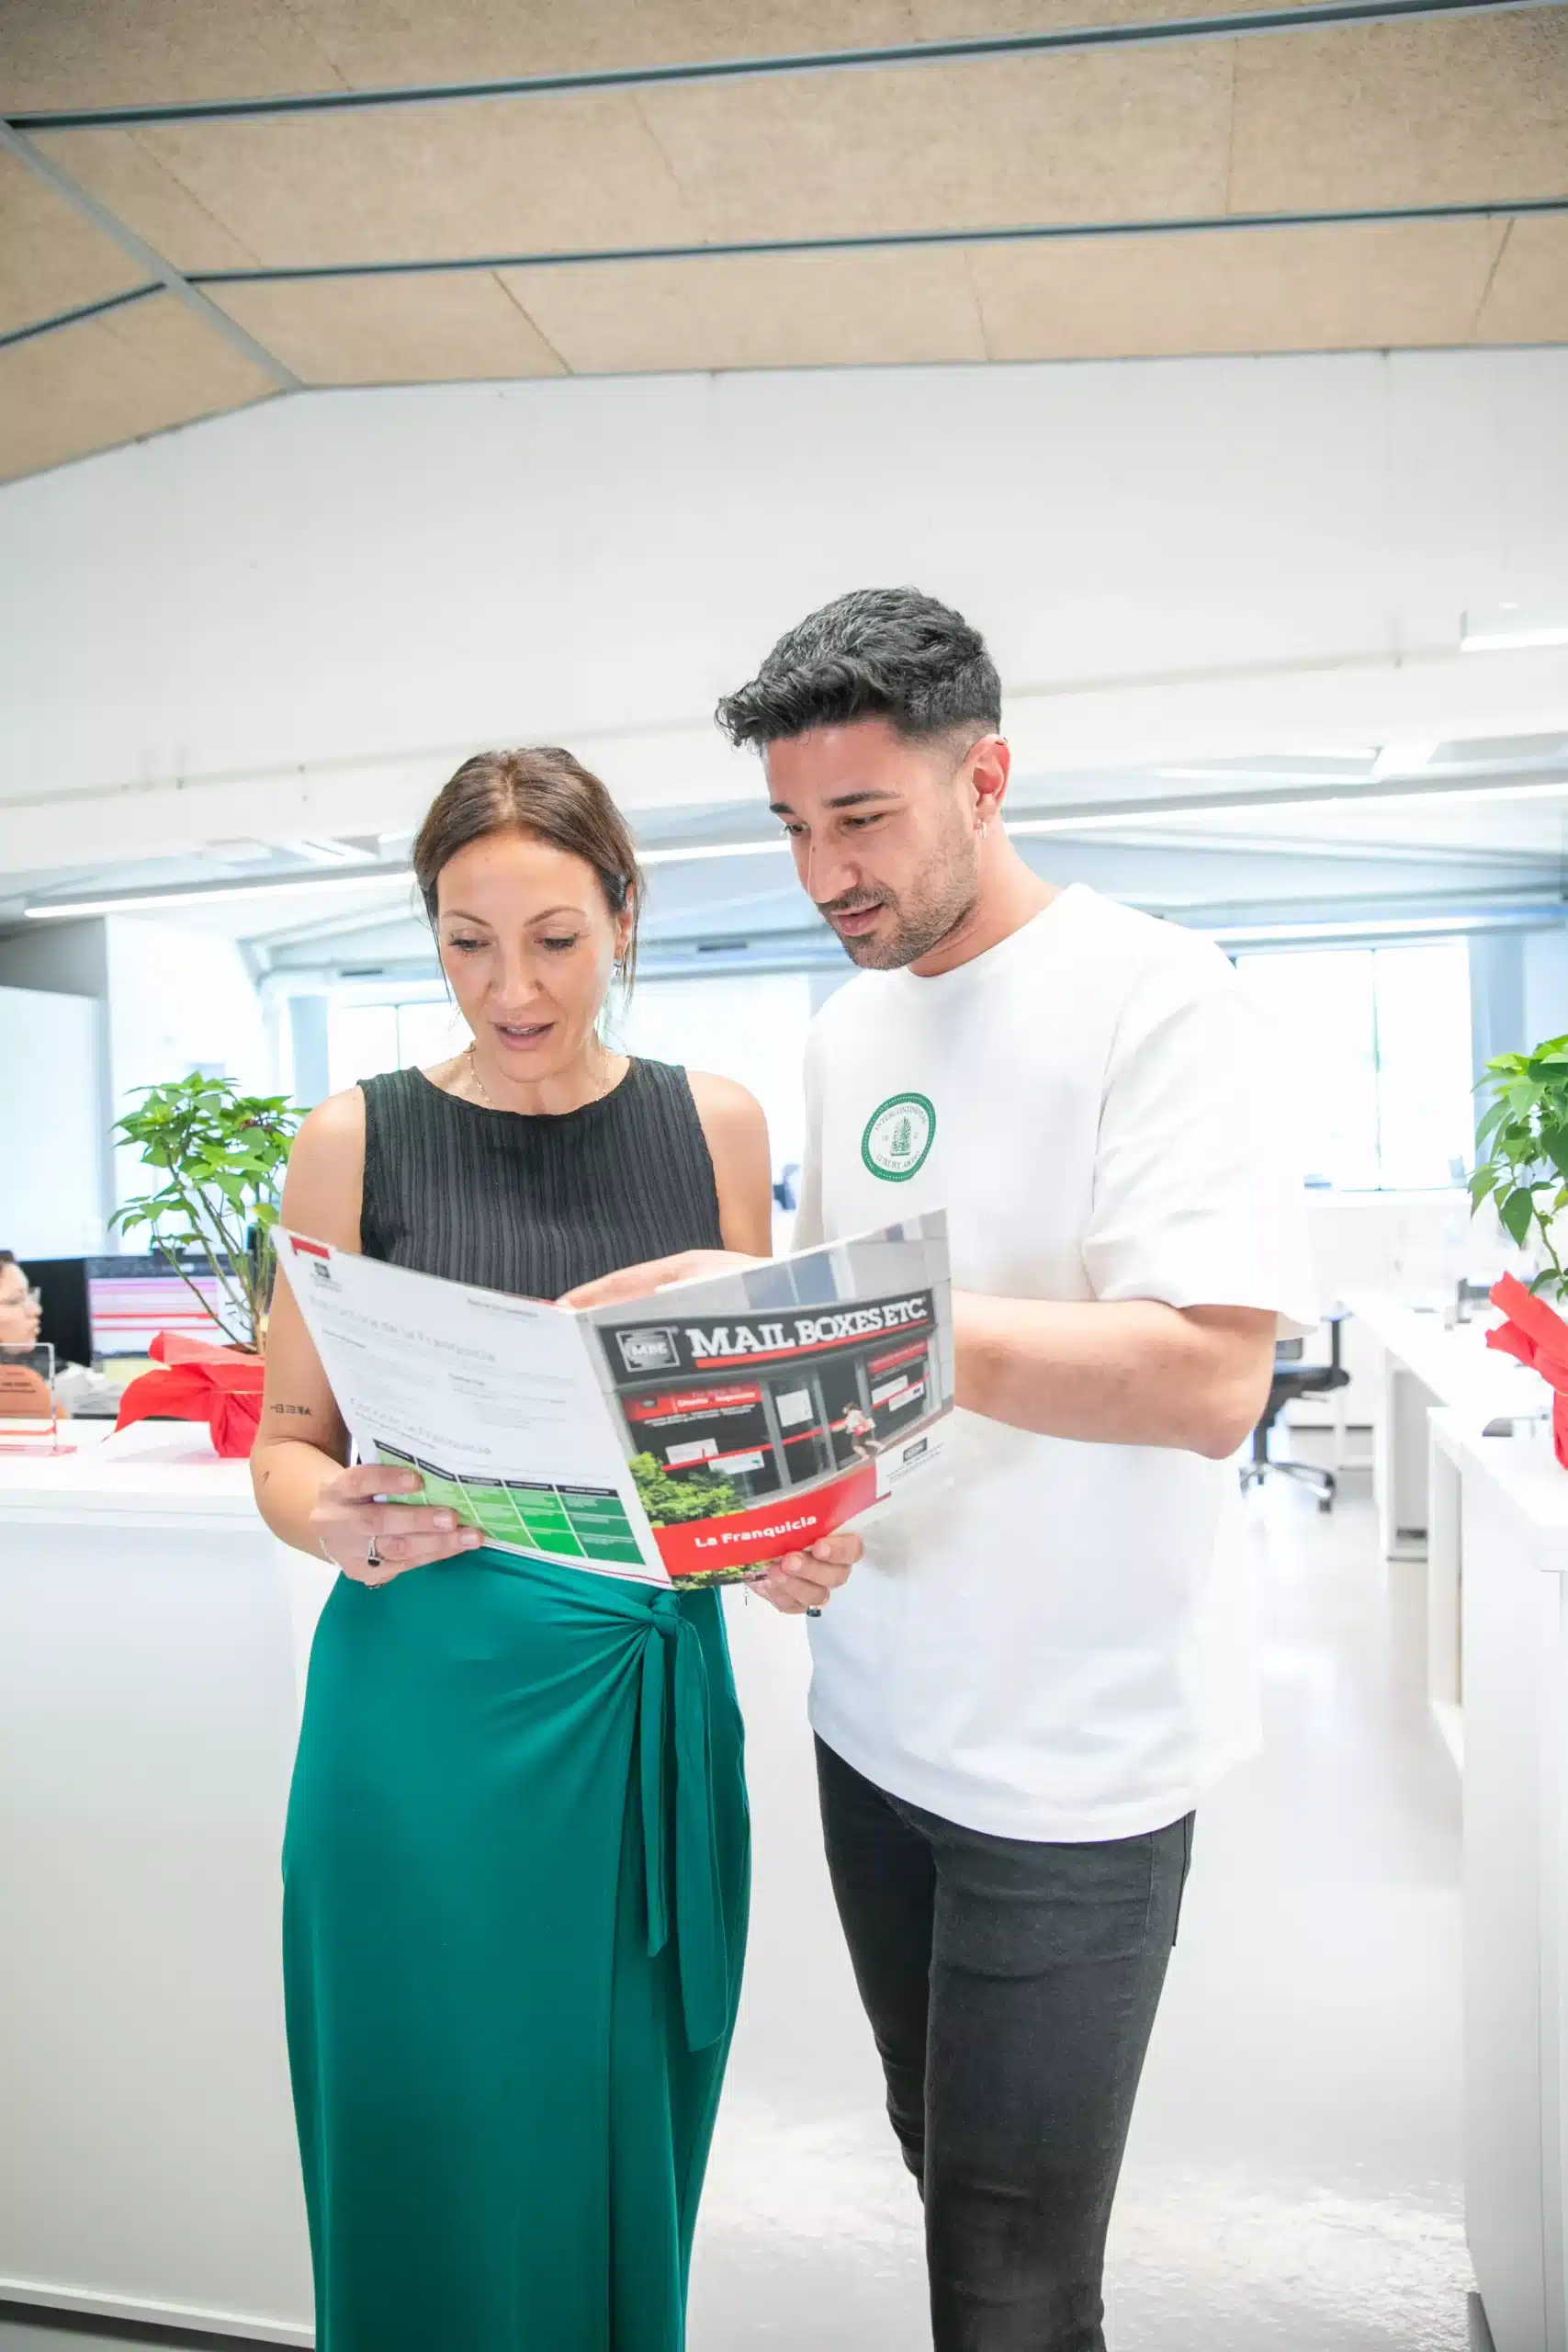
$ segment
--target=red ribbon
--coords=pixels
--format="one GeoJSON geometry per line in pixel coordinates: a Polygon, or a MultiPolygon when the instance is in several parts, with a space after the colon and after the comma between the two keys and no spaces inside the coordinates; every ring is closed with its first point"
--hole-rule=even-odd
{"type": "Polygon", "coordinates": [[[166,1331],[156,1334],[148,1351],[158,1366],[130,1382],[123,1393],[116,1425],[118,1430],[147,1417],[208,1421],[218,1455],[229,1458],[248,1457],[259,1430],[265,1364],[259,1356],[166,1331]]]}
{"type": "Polygon", "coordinates": [[[1568,1323],[1512,1274],[1505,1274],[1490,1292],[1492,1302],[1503,1310],[1508,1320],[1486,1333],[1487,1345],[1507,1353],[1538,1373],[1554,1391],[1552,1422],[1555,1454],[1560,1464],[1568,1469],[1568,1323]]]}

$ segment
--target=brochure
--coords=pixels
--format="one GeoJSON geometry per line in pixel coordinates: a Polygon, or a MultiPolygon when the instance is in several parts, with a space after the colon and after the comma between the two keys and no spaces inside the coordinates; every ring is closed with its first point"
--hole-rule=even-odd
{"type": "Polygon", "coordinates": [[[447,1507],[501,1549],[661,1585],[722,1582],[942,1482],[944,1429],[953,1403],[953,1363],[945,1214],[936,1211],[844,1241],[673,1286],[621,1306],[577,1311],[414,1272],[278,1229],[278,1255],[361,1460],[420,1473],[422,1487],[396,1499],[447,1507]]]}

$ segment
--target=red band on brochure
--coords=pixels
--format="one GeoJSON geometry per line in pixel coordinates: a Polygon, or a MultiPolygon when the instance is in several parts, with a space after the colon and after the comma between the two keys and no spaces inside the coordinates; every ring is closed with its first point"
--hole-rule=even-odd
{"type": "Polygon", "coordinates": [[[653,1531],[663,1564],[672,1578],[731,1566],[758,1564],[806,1548],[868,1508],[878,1498],[875,1464],[866,1463],[805,1494],[688,1526],[661,1527],[653,1531]]]}

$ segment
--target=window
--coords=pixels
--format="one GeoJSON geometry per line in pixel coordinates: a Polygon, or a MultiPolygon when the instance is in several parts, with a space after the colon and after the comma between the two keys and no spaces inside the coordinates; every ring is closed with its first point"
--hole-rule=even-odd
{"type": "Polygon", "coordinates": [[[469,1032],[457,1010],[445,999],[371,1003],[333,997],[328,1005],[328,1057],[330,1091],[337,1092],[379,1072],[413,1066],[431,1067],[467,1046],[469,1032]]]}
{"type": "Polygon", "coordinates": [[[1464,940],[1445,940],[1377,948],[1290,951],[1240,956],[1236,968],[1281,1057],[1284,1092],[1299,1107],[1298,1148],[1312,1180],[1341,1189],[1427,1189],[1453,1185],[1471,1162],[1473,1137],[1469,956],[1464,940]]]}

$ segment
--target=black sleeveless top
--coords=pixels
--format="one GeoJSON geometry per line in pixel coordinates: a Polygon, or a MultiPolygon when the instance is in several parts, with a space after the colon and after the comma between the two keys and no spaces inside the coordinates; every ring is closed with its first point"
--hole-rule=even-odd
{"type": "Polygon", "coordinates": [[[546,1300],[626,1266],[691,1250],[723,1247],[713,1166],[684,1070],[666,1064],[634,1058],[623,1081],[601,1100],[562,1115],[532,1115],[492,1110],[448,1094],[412,1068],[364,1081],[367,1125],[360,1245],[366,1255],[452,1280],[546,1300]]]}

